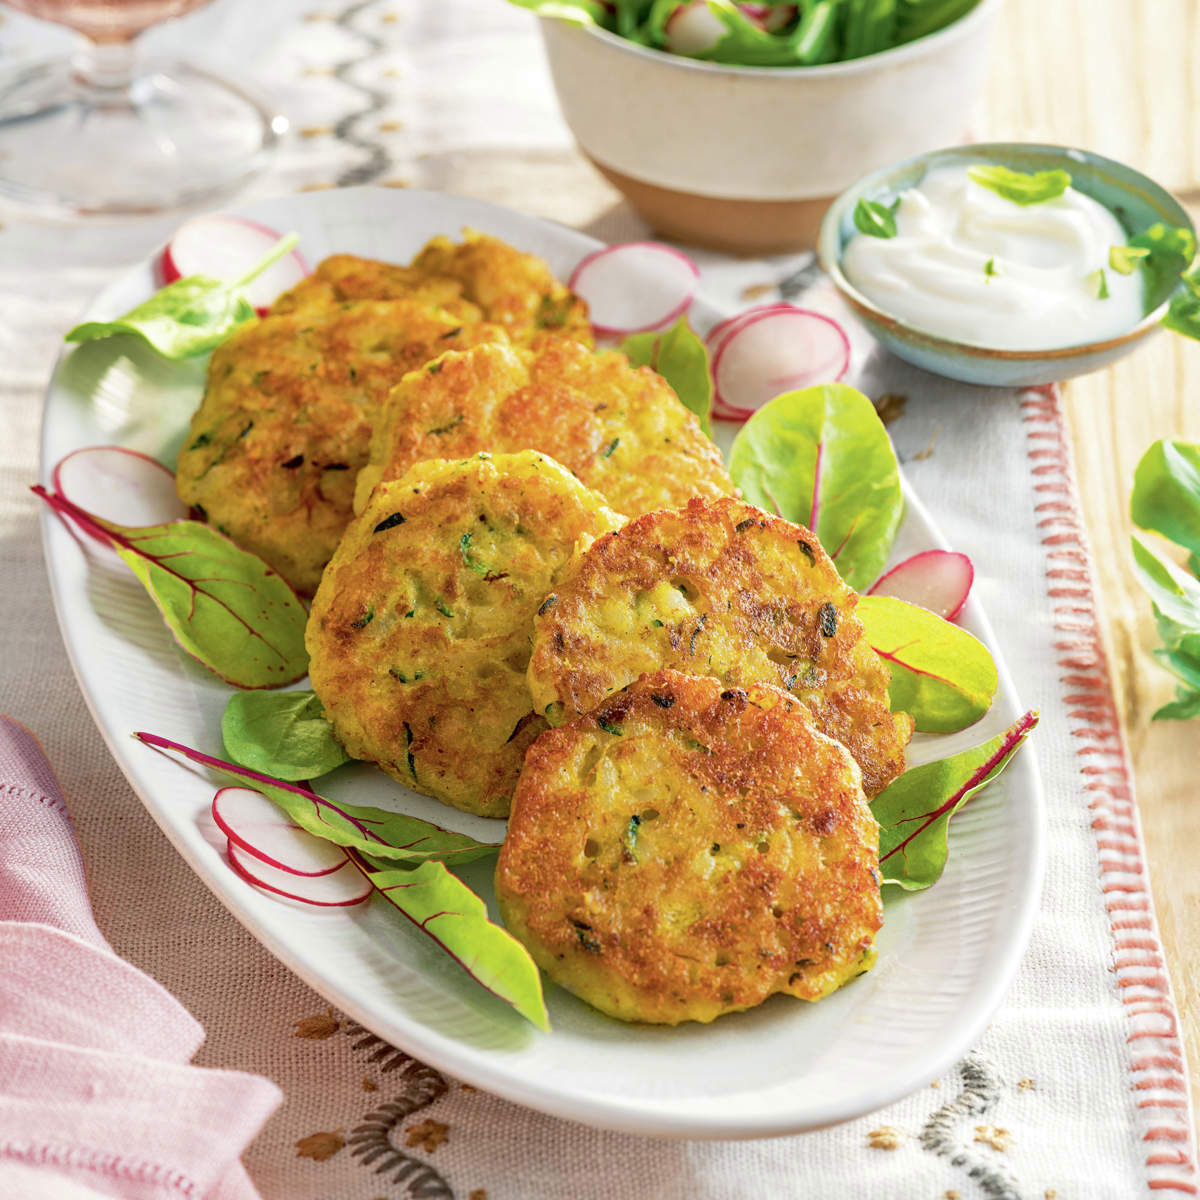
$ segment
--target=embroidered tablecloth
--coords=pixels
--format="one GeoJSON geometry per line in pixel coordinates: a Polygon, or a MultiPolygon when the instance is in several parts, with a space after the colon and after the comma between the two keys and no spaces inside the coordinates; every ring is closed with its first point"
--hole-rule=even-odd
{"type": "MultiPolygon", "coordinates": [[[[36,478],[41,397],[61,336],[93,293],[171,232],[171,218],[100,227],[44,226],[7,213],[0,234],[0,420],[6,448],[0,473],[0,706],[34,728],[55,764],[78,825],[98,922],[116,949],[172,990],[209,1031],[199,1063],[260,1072],[281,1085],[287,1098],[247,1155],[247,1166],[266,1200],[391,1200],[402,1197],[521,1200],[526,1197],[802,1198],[1123,1200],[1148,1194],[1197,1195],[1186,1073],[1145,874],[1128,764],[1111,694],[1057,392],[991,393],[939,382],[880,353],[858,364],[855,382],[879,403],[909,478],[953,545],[975,560],[978,592],[1007,656],[1023,704],[1043,710],[1035,746],[1049,803],[1049,862],[1044,898],[1030,948],[1010,995],[979,1043],[951,1074],[888,1109],[821,1134],[736,1144],[656,1141],[598,1131],[519,1108],[446,1078],[352,1023],[279,965],[221,908],[172,850],[110,760],[71,674],[52,612],[29,483],[36,478]]],[[[611,241],[646,231],[580,163],[558,115],[531,19],[500,0],[383,0],[318,6],[224,2],[152,36],[160,48],[211,46],[222,70],[246,73],[290,115],[296,132],[252,196],[359,183],[420,186],[474,195],[574,224],[611,241]]],[[[708,295],[728,308],[781,295],[826,301],[807,258],[735,263],[703,256],[708,295]]],[[[11,16],[0,28],[0,48],[13,57],[61,44],[66,36],[11,16]]]]}

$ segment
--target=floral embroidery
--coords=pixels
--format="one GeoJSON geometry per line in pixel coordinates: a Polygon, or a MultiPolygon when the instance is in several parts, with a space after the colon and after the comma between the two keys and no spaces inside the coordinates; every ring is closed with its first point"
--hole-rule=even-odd
{"type": "Polygon", "coordinates": [[[330,1159],[347,1144],[341,1130],[331,1132],[319,1132],[300,1139],[295,1144],[298,1157],[306,1157],[321,1162],[330,1159]]]}
{"type": "Polygon", "coordinates": [[[908,1135],[903,1129],[893,1126],[883,1126],[868,1133],[868,1143],[871,1148],[886,1150],[896,1150],[907,1141],[908,1135]]]}
{"type": "Polygon", "coordinates": [[[428,1118],[409,1129],[406,1136],[406,1145],[410,1147],[420,1147],[428,1153],[432,1153],[447,1140],[449,1126],[441,1122],[428,1118]]]}
{"type": "Polygon", "coordinates": [[[301,1019],[295,1023],[295,1036],[299,1038],[318,1040],[323,1040],[335,1034],[341,1028],[341,1022],[336,1019],[331,1008],[325,1013],[301,1019]]]}

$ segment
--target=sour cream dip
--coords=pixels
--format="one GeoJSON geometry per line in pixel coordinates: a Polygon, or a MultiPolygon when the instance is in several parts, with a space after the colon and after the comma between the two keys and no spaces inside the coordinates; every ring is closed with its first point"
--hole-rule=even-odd
{"type": "Polygon", "coordinates": [[[924,332],[983,347],[1018,351],[1056,349],[1104,340],[1132,329],[1144,316],[1144,285],[1140,269],[1125,276],[1109,267],[1109,248],[1126,244],[1128,236],[1110,210],[1072,187],[1053,199],[1023,206],[969,178],[966,167],[947,166],[930,170],[918,186],[902,192],[895,210],[896,236],[887,238],[858,233],[846,244],[841,261],[843,273],[855,288],[885,312],[924,332]]]}

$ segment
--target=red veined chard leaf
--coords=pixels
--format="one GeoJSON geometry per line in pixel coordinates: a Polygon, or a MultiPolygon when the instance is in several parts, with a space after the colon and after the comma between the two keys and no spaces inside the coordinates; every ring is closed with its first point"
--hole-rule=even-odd
{"type": "Polygon", "coordinates": [[[973,749],[909,770],[871,801],[871,808],[880,826],[880,867],[883,880],[911,891],[927,889],[941,877],[948,855],[948,826],[950,819],[973,795],[1001,773],[1038,722],[1039,713],[1027,712],[1005,732],[973,749]]]}
{"type": "Polygon", "coordinates": [[[110,545],[147,590],[180,648],[228,683],[245,688],[275,687],[294,682],[306,674],[308,661],[304,641],[307,612],[291,587],[267,564],[206,524],[185,520],[141,527],[121,526],[92,515],[65,498],[38,485],[31,489],[62,518],[74,521],[85,533],[110,545]]]}
{"type": "Polygon", "coordinates": [[[188,747],[154,734],[139,731],[135,736],[147,745],[181,755],[240,783],[245,781],[285,811],[296,825],[317,837],[361,852],[373,859],[413,866],[435,859],[459,865],[498,851],[499,845],[487,844],[412,816],[367,806],[358,806],[335,802],[299,785],[288,783],[188,747]]]}
{"type": "Polygon", "coordinates": [[[731,447],[728,471],[749,502],[814,531],[844,580],[855,590],[865,590],[878,576],[886,563],[904,511],[896,457],[888,436],[870,399],[845,384],[825,384],[785,393],[769,401],[748,419],[731,447]]]}
{"type": "Polygon", "coordinates": [[[973,724],[989,710],[998,682],[995,664],[987,648],[969,633],[925,609],[891,597],[872,595],[860,597],[855,612],[863,624],[868,642],[885,661],[891,672],[889,695],[892,710],[911,713],[918,731],[952,733],[973,724]]]}
{"type": "Polygon", "coordinates": [[[438,861],[429,861],[414,870],[365,871],[378,893],[451,955],[471,976],[540,1029],[549,1032],[550,1026],[545,1006],[540,972],[526,949],[512,935],[489,920],[482,899],[438,861]]]}

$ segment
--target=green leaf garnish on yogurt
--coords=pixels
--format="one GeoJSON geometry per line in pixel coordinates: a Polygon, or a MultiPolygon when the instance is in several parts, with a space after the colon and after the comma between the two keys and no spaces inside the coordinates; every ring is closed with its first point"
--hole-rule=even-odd
{"type": "Polygon", "coordinates": [[[985,276],[988,280],[999,275],[1004,274],[1002,268],[997,264],[996,259],[993,257],[987,260],[984,266],[984,272],[985,276]]]}
{"type": "Polygon", "coordinates": [[[1019,172],[999,164],[977,164],[968,168],[968,177],[974,182],[1017,204],[1025,206],[1046,202],[1063,195],[1072,182],[1070,174],[1061,168],[1033,173],[1019,172]]]}
{"type": "Polygon", "coordinates": [[[1103,268],[1099,268],[1088,276],[1088,281],[1094,281],[1095,295],[1097,299],[1102,300],[1110,299],[1110,294],[1108,286],[1107,273],[1103,268]]]}
{"type": "Polygon", "coordinates": [[[1151,251],[1146,247],[1141,247],[1125,245],[1113,245],[1109,251],[1108,262],[1111,269],[1122,275],[1127,276],[1133,273],[1140,260],[1147,258],[1151,251]]]}
{"type": "Polygon", "coordinates": [[[856,205],[853,216],[855,227],[861,232],[870,236],[887,239],[897,236],[897,229],[895,217],[895,205],[890,206],[860,197],[856,205]]]}

